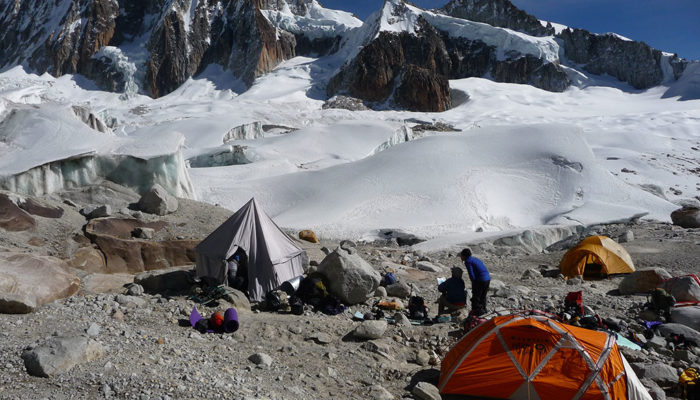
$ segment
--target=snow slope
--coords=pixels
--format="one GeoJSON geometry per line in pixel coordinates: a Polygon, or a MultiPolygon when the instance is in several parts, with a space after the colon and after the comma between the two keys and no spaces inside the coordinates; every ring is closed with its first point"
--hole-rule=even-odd
{"type": "MultiPolygon", "coordinates": [[[[460,237],[522,230],[548,224],[589,224],[639,216],[667,220],[676,203],[699,195],[700,100],[679,101],[683,95],[663,98],[666,86],[637,92],[622,84],[571,88],[562,93],[546,92],[529,86],[499,83],[477,77],[449,82],[456,94],[467,93],[469,98],[443,114],[427,113],[322,109],[323,101],[314,85],[319,76],[328,76],[337,65],[332,58],[311,59],[299,57],[281,64],[275,71],[258,79],[248,92],[236,93],[237,83],[207,74],[188,81],[177,91],[155,100],[139,95],[127,98],[89,88],[81,77],[35,76],[15,68],[0,74],[0,119],[8,123],[14,110],[33,110],[25,121],[46,120],[43,124],[21,124],[21,136],[4,131],[5,138],[0,143],[0,174],[8,175],[28,166],[89,151],[148,156],[171,151],[181,144],[186,158],[224,147],[223,139],[232,128],[254,122],[296,128],[287,134],[267,133],[259,139],[227,143],[243,146],[252,164],[187,169],[197,198],[235,210],[254,195],[279,225],[292,229],[313,228],[324,237],[369,237],[379,229],[400,229],[429,237],[460,237]],[[84,106],[113,124],[113,137],[91,131],[73,116],[63,112],[70,105],[84,106]],[[415,120],[445,122],[462,131],[431,134],[402,144],[415,120]]],[[[677,81],[672,88],[677,93],[693,89],[694,81],[677,81]]]]}

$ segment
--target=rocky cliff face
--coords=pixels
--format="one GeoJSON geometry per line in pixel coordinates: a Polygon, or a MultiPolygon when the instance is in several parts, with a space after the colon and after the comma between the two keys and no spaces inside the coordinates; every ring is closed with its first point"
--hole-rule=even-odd
{"type": "MultiPolygon", "coordinates": [[[[232,71],[233,75],[250,84],[258,76],[269,71],[282,61],[294,56],[295,39],[293,35],[278,30],[261,14],[260,7],[269,0],[198,1],[194,0],[167,1],[163,0],[92,0],[8,1],[0,2],[0,23],[4,28],[0,34],[0,66],[23,64],[38,72],[48,72],[55,76],[71,73],[80,73],[94,79],[106,89],[122,90],[131,77],[125,77],[124,65],[131,65],[134,73],[143,77],[139,83],[142,89],[157,98],[170,92],[211,63],[217,63],[232,71]],[[147,55],[117,51],[100,52],[107,45],[119,47],[146,48],[147,55]]],[[[301,0],[294,3],[296,9],[301,10],[305,3],[301,0]]]]}
{"type": "Polygon", "coordinates": [[[565,29],[559,36],[563,41],[563,46],[566,57],[573,62],[583,65],[583,69],[594,74],[602,74],[606,73],[639,89],[647,88],[660,84],[663,78],[663,72],[661,67],[662,55],[661,51],[654,49],[642,42],[626,40],[611,34],[597,35],[581,29],[565,29]]]}
{"type": "Polygon", "coordinates": [[[493,26],[506,28],[527,33],[534,36],[550,36],[556,32],[549,22],[545,28],[536,17],[530,15],[514,6],[509,0],[452,0],[440,10],[448,15],[477,22],[482,22],[493,26]]]}
{"type": "Polygon", "coordinates": [[[378,37],[363,47],[356,57],[337,74],[328,84],[328,94],[332,96],[339,93],[345,93],[369,102],[381,102],[392,100],[410,110],[421,111],[444,111],[450,107],[448,76],[450,71],[450,61],[444,44],[438,32],[429,24],[420,17],[416,34],[381,32],[378,37]],[[394,99],[390,98],[396,89],[394,99]]]}

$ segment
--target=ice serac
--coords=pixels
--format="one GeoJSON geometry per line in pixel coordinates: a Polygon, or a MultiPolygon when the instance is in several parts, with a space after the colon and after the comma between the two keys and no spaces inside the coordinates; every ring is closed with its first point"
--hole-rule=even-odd
{"type": "Polygon", "coordinates": [[[523,32],[535,36],[549,36],[554,35],[555,31],[551,24],[544,25],[535,17],[517,8],[508,0],[451,0],[440,10],[453,17],[465,19],[477,22],[482,22],[497,27],[509,28],[513,30],[523,32]]]}
{"type": "Polygon", "coordinates": [[[664,77],[662,62],[667,62],[671,64],[673,72],[673,78],[678,80],[686,64],[674,55],[666,60],[662,56],[662,52],[652,48],[645,43],[626,39],[614,34],[594,34],[582,29],[565,29],[557,36],[563,40],[564,55],[570,60],[583,66],[584,70],[594,74],[607,74],[627,83],[638,89],[644,89],[661,84],[664,77]]]}

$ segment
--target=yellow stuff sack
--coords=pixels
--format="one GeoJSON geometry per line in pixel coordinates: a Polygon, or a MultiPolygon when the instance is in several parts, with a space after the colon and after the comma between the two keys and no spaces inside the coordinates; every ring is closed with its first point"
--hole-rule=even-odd
{"type": "Polygon", "coordinates": [[[690,400],[695,400],[700,399],[700,389],[699,385],[700,377],[700,371],[694,367],[690,367],[683,371],[679,378],[679,384],[681,391],[681,395],[683,399],[690,400]]]}

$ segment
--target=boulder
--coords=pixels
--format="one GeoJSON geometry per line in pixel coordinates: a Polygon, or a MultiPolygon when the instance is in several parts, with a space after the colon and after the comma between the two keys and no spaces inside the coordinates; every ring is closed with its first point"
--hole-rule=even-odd
{"type": "Polygon", "coordinates": [[[177,199],[166,191],[162,186],[156,184],[140,198],[137,204],[139,210],[147,213],[159,215],[165,215],[177,211],[179,205],[177,199]]]}
{"type": "Polygon", "coordinates": [[[430,262],[426,261],[419,261],[415,263],[415,268],[416,268],[423,271],[434,272],[442,272],[443,270],[442,268],[430,262]]]}
{"type": "Polygon", "coordinates": [[[634,236],[633,231],[629,230],[628,230],[622,234],[618,237],[618,243],[626,243],[631,242],[634,240],[634,236]]]}
{"type": "Polygon", "coordinates": [[[267,367],[271,366],[271,365],[273,361],[272,357],[264,353],[256,353],[252,355],[247,358],[256,365],[261,366],[267,367]]]}
{"type": "Polygon", "coordinates": [[[315,233],[311,230],[301,230],[298,235],[299,239],[300,239],[313,243],[319,243],[319,241],[315,233]]]}
{"type": "Polygon", "coordinates": [[[655,382],[649,379],[642,379],[641,382],[644,387],[648,390],[649,394],[653,400],[666,400],[666,395],[663,389],[655,382]]]}
{"type": "Polygon", "coordinates": [[[356,339],[365,340],[372,340],[381,338],[384,334],[388,326],[386,320],[370,320],[368,321],[364,321],[353,331],[353,335],[356,339]]]}
{"type": "Polygon", "coordinates": [[[69,272],[68,264],[57,258],[53,257],[11,252],[0,253],[0,313],[30,313],[37,307],[60,298],[68,297],[77,292],[80,286],[80,281],[78,277],[69,272]]]}
{"type": "Polygon", "coordinates": [[[674,323],[667,323],[659,326],[657,329],[658,332],[665,337],[670,337],[674,335],[680,336],[684,336],[688,340],[695,341],[696,345],[700,345],[700,332],[688,326],[682,324],[674,323]]]}
{"type": "Polygon", "coordinates": [[[12,201],[9,196],[3,193],[0,193],[0,228],[5,230],[14,232],[21,231],[26,231],[32,229],[36,226],[36,220],[28,213],[12,201]]]}
{"type": "Polygon", "coordinates": [[[134,279],[134,283],[141,285],[147,293],[177,292],[181,292],[185,293],[189,291],[192,285],[192,266],[186,267],[176,267],[139,273],[134,279]]]}
{"type": "Polygon", "coordinates": [[[542,277],[542,273],[537,269],[533,268],[531,268],[524,271],[520,279],[523,280],[535,279],[536,278],[542,277]]]}
{"type": "Polygon", "coordinates": [[[686,205],[681,208],[676,210],[671,213],[671,217],[673,224],[680,226],[684,228],[700,228],[700,208],[690,205],[686,205]]]}
{"type": "Polygon", "coordinates": [[[378,272],[373,269],[372,266],[359,256],[356,252],[352,253],[342,248],[338,247],[337,249],[324,258],[318,267],[318,272],[325,276],[328,280],[329,284],[328,290],[345,304],[350,305],[363,302],[373,295],[379,285],[381,278],[378,272]]]}
{"type": "Polygon", "coordinates": [[[249,300],[244,293],[238,290],[232,288],[226,287],[226,294],[224,297],[225,300],[232,304],[235,309],[240,312],[240,310],[251,310],[251,306],[249,300]]]}
{"type": "Polygon", "coordinates": [[[700,331],[700,306],[689,306],[685,307],[676,307],[671,310],[671,321],[674,323],[681,324],[691,328],[697,331],[700,331]]]}
{"type": "Polygon", "coordinates": [[[110,205],[89,205],[80,210],[80,213],[84,216],[89,219],[108,217],[113,214],[112,209],[110,205]]]}
{"type": "Polygon", "coordinates": [[[696,275],[687,275],[686,276],[674,277],[665,281],[661,287],[674,297],[677,302],[700,302],[700,281],[696,275]]]}
{"type": "Polygon", "coordinates": [[[618,289],[621,295],[629,295],[639,293],[648,293],[649,291],[658,287],[667,279],[671,278],[671,276],[664,268],[651,268],[638,270],[626,276],[620,283],[618,289]]]}
{"type": "Polygon", "coordinates": [[[22,358],[27,372],[31,375],[41,377],[47,377],[63,373],[68,371],[76,365],[95,360],[104,356],[105,350],[103,346],[94,340],[85,335],[77,336],[59,336],[53,337],[44,343],[35,347],[27,349],[22,354],[22,358]]]}
{"type": "Polygon", "coordinates": [[[649,364],[635,363],[630,364],[637,375],[641,379],[648,379],[655,382],[661,386],[670,386],[678,382],[678,371],[673,367],[664,363],[657,362],[649,364]]]}
{"type": "Polygon", "coordinates": [[[426,400],[440,400],[441,396],[437,387],[427,382],[419,382],[412,388],[412,393],[417,399],[426,400]]]}
{"type": "Polygon", "coordinates": [[[101,274],[108,273],[104,254],[98,249],[91,247],[81,247],[73,255],[73,256],[68,262],[71,267],[91,273],[97,273],[101,274]]]}
{"type": "Polygon", "coordinates": [[[404,298],[410,297],[411,290],[410,286],[404,282],[396,282],[396,283],[386,286],[386,291],[387,295],[395,297],[404,298]]]}
{"type": "Polygon", "coordinates": [[[30,214],[46,218],[52,218],[54,219],[63,217],[64,211],[61,207],[49,205],[32,198],[27,198],[29,199],[25,199],[19,203],[19,207],[21,208],[30,214]]]}
{"type": "Polygon", "coordinates": [[[111,274],[91,273],[82,278],[81,282],[82,284],[81,291],[88,293],[115,293],[123,291],[125,286],[133,282],[135,276],[131,274],[111,274]]]}
{"type": "Polygon", "coordinates": [[[388,391],[380,385],[377,384],[370,387],[369,392],[367,398],[371,400],[393,400],[394,396],[388,391]]]}

